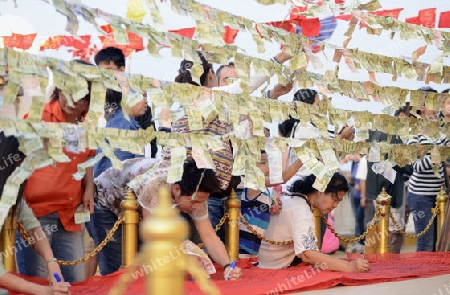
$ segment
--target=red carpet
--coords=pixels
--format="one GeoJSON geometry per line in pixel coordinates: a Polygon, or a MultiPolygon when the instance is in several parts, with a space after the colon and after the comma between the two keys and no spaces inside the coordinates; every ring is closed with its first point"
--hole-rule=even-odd
{"type": "MultiPolygon", "coordinates": [[[[346,273],[314,270],[305,265],[282,270],[270,270],[253,267],[243,270],[244,275],[241,281],[222,281],[219,273],[213,276],[214,281],[224,295],[233,294],[233,295],[286,294],[302,291],[325,289],[340,284],[350,286],[396,281],[450,274],[450,254],[446,253],[410,253],[399,255],[394,254],[385,256],[367,255],[372,267],[371,271],[367,273],[346,273]]],[[[92,277],[85,282],[76,284],[70,289],[73,295],[89,294],[106,295],[114,283],[123,272],[119,272],[106,277],[92,277]]],[[[136,280],[131,282],[126,293],[127,295],[144,294],[145,284],[143,276],[136,280]]],[[[186,294],[202,294],[194,282],[185,282],[186,294]]],[[[35,282],[46,283],[45,280],[34,278],[29,279],[35,282]]],[[[10,292],[14,295],[19,293],[10,292]]]]}

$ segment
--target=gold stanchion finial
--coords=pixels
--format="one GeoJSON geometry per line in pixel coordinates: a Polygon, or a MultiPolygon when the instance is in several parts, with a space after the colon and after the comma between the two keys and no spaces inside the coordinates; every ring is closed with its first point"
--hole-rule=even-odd
{"type": "Polygon", "coordinates": [[[2,255],[3,263],[6,270],[10,272],[16,272],[15,249],[15,231],[17,222],[16,221],[16,217],[12,215],[11,211],[10,211],[4,222],[3,227],[1,230],[0,241],[0,255],[2,255]]]}
{"type": "Polygon", "coordinates": [[[176,209],[171,208],[171,196],[167,187],[162,187],[159,191],[159,201],[157,209],[152,214],[151,218],[145,221],[141,229],[142,236],[145,242],[145,265],[143,265],[147,274],[147,294],[168,294],[179,295],[184,294],[184,283],[186,268],[186,257],[180,247],[181,243],[188,237],[188,227],[187,223],[178,213],[176,209]]]}
{"type": "Polygon", "coordinates": [[[238,259],[239,251],[239,222],[241,201],[237,196],[233,189],[231,193],[225,203],[226,207],[226,211],[228,215],[228,220],[226,223],[226,237],[225,235],[226,243],[226,248],[228,252],[229,256],[232,261],[238,259]]]}
{"type": "Polygon", "coordinates": [[[377,254],[383,254],[390,253],[389,234],[389,218],[390,212],[391,196],[387,194],[385,188],[383,187],[381,192],[378,196],[376,200],[377,205],[379,206],[381,211],[380,214],[380,219],[377,225],[377,246],[376,250],[377,254]]]}
{"type": "Polygon", "coordinates": [[[447,194],[446,194],[444,186],[441,186],[440,192],[438,194],[436,198],[436,202],[438,210],[437,221],[437,239],[436,248],[440,248],[438,247],[442,233],[442,229],[444,225],[445,217],[445,211],[448,198],[447,194]]]}
{"type": "Polygon", "coordinates": [[[139,213],[139,204],[136,199],[132,190],[133,189],[129,189],[127,194],[124,199],[121,203],[121,207],[123,211],[123,215],[124,219],[122,226],[122,266],[126,267],[130,266],[133,262],[135,257],[138,250],[138,235],[139,213]]]}

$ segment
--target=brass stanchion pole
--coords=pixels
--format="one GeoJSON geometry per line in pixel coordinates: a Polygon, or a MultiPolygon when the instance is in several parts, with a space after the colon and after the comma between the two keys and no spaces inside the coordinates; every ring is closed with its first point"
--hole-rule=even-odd
{"type": "Polygon", "coordinates": [[[226,223],[226,233],[225,237],[226,241],[226,248],[228,252],[229,256],[232,261],[238,259],[239,251],[239,228],[240,208],[241,202],[233,189],[231,193],[225,203],[226,207],[226,211],[228,214],[228,220],[226,223]]]}
{"type": "Polygon", "coordinates": [[[145,243],[144,249],[145,263],[144,267],[147,273],[146,282],[148,295],[164,294],[179,295],[184,294],[184,285],[185,273],[187,268],[186,257],[182,249],[180,249],[181,242],[188,238],[188,223],[181,217],[176,209],[171,208],[171,196],[167,187],[164,187],[159,190],[159,203],[157,208],[149,220],[145,221],[141,229],[141,233],[145,243]]]}
{"type": "MultiPolygon", "coordinates": [[[[446,204],[448,199],[448,197],[445,192],[444,186],[442,186],[440,191],[437,196],[436,201],[438,208],[439,211],[437,217],[437,241],[436,245],[439,245],[439,241],[442,235],[442,229],[444,225],[445,217],[446,204]]],[[[438,248],[438,246],[435,247],[438,248]]]]}
{"type": "Polygon", "coordinates": [[[318,208],[314,208],[313,212],[314,216],[315,226],[315,233],[317,240],[317,245],[319,248],[320,250],[321,246],[321,213],[318,208]]]}
{"type": "Polygon", "coordinates": [[[6,218],[3,225],[0,236],[1,241],[0,242],[0,255],[2,256],[5,269],[9,272],[16,272],[15,249],[15,239],[16,219],[14,215],[13,217],[10,210],[9,214],[6,218]]]}
{"type": "Polygon", "coordinates": [[[125,198],[121,203],[121,207],[123,210],[123,214],[124,220],[122,224],[122,266],[125,267],[132,265],[135,257],[138,250],[138,240],[139,208],[139,204],[136,199],[132,190],[130,188],[125,198]]]}
{"type": "Polygon", "coordinates": [[[376,254],[383,254],[390,253],[389,234],[389,218],[390,212],[391,196],[387,194],[387,193],[384,187],[381,192],[378,196],[376,200],[377,205],[380,206],[381,210],[380,215],[380,219],[377,225],[377,237],[380,241],[377,243],[376,254]]]}

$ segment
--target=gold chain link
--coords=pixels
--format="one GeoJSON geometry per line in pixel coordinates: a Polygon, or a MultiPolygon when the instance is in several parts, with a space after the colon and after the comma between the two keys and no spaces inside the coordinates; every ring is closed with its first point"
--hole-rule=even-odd
{"type": "Polygon", "coordinates": [[[339,235],[335,230],[328,222],[328,221],[322,213],[322,216],[321,216],[328,229],[340,240],[345,242],[352,243],[361,241],[363,239],[376,223],[376,219],[380,216],[381,212],[381,207],[377,209],[373,218],[370,225],[369,224],[365,232],[358,237],[350,238],[346,238],[339,235]]]}
{"type": "Polygon", "coordinates": [[[424,235],[429,229],[433,223],[436,217],[439,213],[439,206],[436,202],[436,206],[435,206],[432,218],[430,219],[427,225],[423,231],[417,234],[411,234],[407,233],[402,229],[393,216],[391,212],[389,215],[389,216],[397,230],[401,233],[407,237],[412,238],[418,238],[424,235]]]}
{"type": "Polygon", "coordinates": [[[281,241],[275,241],[268,239],[256,231],[245,219],[242,214],[240,214],[240,218],[242,222],[249,230],[249,231],[263,241],[273,245],[289,245],[293,243],[293,240],[281,241]]]}
{"type": "MultiPolygon", "coordinates": [[[[73,266],[84,262],[90,259],[99,253],[111,239],[119,227],[122,222],[124,221],[124,216],[120,215],[111,230],[102,242],[90,253],[84,257],[76,260],[70,261],[68,261],[58,260],[57,263],[64,266],[73,266]]],[[[23,238],[31,245],[30,241],[30,237],[20,222],[18,222],[18,228],[23,238]]]]}
{"type": "MultiPolygon", "coordinates": [[[[229,216],[228,212],[227,214],[226,212],[224,215],[216,226],[215,228],[215,232],[218,232],[223,224],[224,224],[229,216]]],[[[204,247],[203,246],[203,243],[199,243],[197,246],[200,248],[204,247]]]]}
{"type": "Polygon", "coordinates": [[[218,232],[219,231],[221,227],[229,217],[229,213],[225,213],[224,215],[216,226],[215,228],[215,232],[218,232]]]}

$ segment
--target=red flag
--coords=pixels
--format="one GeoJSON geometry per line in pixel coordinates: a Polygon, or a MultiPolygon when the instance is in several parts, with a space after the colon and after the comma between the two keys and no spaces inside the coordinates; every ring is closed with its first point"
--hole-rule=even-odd
{"type": "Polygon", "coordinates": [[[307,18],[309,19],[305,19],[300,22],[300,26],[302,27],[302,34],[307,37],[309,37],[318,36],[320,32],[320,28],[321,26],[319,18],[307,18]]]}
{"type": "Polygon", "coordinates": [[[89,62],[91,59],[91,57],[96,55],[98,51],[97,47],[94,44],[94,47],[88,47],[81,49],[79,49],[69,50],[69,53],[71,50],[74,58],[77,57],[81,59],[82,60],[89,62]]]}
{"type": "Polygon", "coordinates": [[[50,37],[46,40],[45,40],[43,44],[41,44],[40,49],[41,51],[47,49],[51,49],[55,50],[59,49],[61,45],[61,40],[66,36],[58,35],[56,36],[50,37]]]}
{"type": "Polygon", "coordinates": [[[407,23],[419,25],[420,23],[419,17],[417,16],[415,17],[406,18],[405,21],[407,23]]]}
{"type": "Polygon", "coordinates": [[[223,38],[226,44],[233,44],[236,37],[239,31],[239,30],[228,27],[230,26],[225,26],[224,38],[223,36],[223,38]]]}
{"type": "Polygon", "coordinates": [[[438,26],[440,28],[450,28],[450,11],[445,11],[447,12],[441,12],[439,21],[438,26]]]}
{"type": "Polygon", "coordinates": [[[350,14],[346,15],[339,15],[334,17],[334,19],[338,20],[339,18],[339,20],[350,21],[352,17],[352,15],[350,14]]]}
{"type": "Polygon", "coordinates": [[[435,27],[436,17],[436,8],[430,8],[428,9],[424,9],[419,11],[419,15],[418,16],[419,20],[419,24],[425,27],[429,28],[433,28],[435,27]]]}
{"type": "Polygon", "coordinates": [[[83,49],[87,48],[90,44],[91,35],[87,35],[79,36],[79,38],[78,38],[71,36],[58,35],[58,36],[49,37],[40,47],[40,50],[51,49],[56,50],[60,48],[62,46],[70,47],[74,47],[76,49],[83,49]]]}
{"type": "Polygon", "coordinates": [[[71,46],[72,46],[77,49],[85,49],[89,47],[90,43],[91,36],[89,35],[85,35],[83,36],[79,36],[79,39],[72,36],[70,36],[72,40],[71,41],[71,46]]]}
{"type": "Polygon", "coordinates": [[[192,28],[185,28],[177,30],[170,30],[168,31],[176,34],[187,38],[192,39],[194,35],[195,31],[196,28],[194,27],[192,28]]]}
{"type": "Polygon", "coordinates": [[[105,36],[98,36],[102,43],[102,48],[111,46],[116,47],[122,50],[125,56],[129,56],[134,50],[138,51],[144,49],[143,43],[143,39],[138,35],[134,33],[127,31],[127,35],[129,40],[129,44],[125,45],[120,45],[116,44],[112,27],[109,24],[101,26],[101,29],[108,34],[105,36]]]}
{"type": "Polygon", "coordinates": [[[396,9],[388,10],[384,10],[371,12],[369,13],[379,16],[388,16],[392,17],[396,19],[398,19],[400,12],[404,9],[402,8],[398,8],[396,9]]]}
{"type": "Polygon", "coordinates": [[[103,25],[100,27],[105,33],[110,34],[108,33],[113,33],[113,29],[112,29],[111,25],[107,24],[108,25],[103,25]]]}
{"type": "Polygon", "coordinates": [[[283,29],[291,33],[295,33],[295,30],[293,24],[289,21],[279,21],[275,22],[271,22],[265,23],[267,25],[283,29]]]}
{"type": "Polygon", "coordinates": [[[128,38],[129,40],[129,44],[125,46],[127,46],[129,48],[139,51],[144,49],[143,43],[143,39],[138,35],[134,33],[130,32],[127,31],[128,38]]]}
{"type": "Polygon", "coordinates": [[[4,46],[10,48],[15,48],[13,47],[19,48],[24,50],[29,49],[32,45],[37,34],[35,34],[37,33],[24,35],[12,33],[12,35],[10,36],[3,36],[4,40],[4,46]]]}

